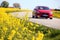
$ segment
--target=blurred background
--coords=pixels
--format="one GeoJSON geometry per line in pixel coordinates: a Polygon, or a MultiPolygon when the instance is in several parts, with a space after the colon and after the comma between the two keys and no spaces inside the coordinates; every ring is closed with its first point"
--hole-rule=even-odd
{"type": "Polygon", "coordinates": [[[52,9],[60,9],[60,4],[59,6],[60,0],[0,0],[0,6],[2,2],[5,1],[9,2],[9,7],[13,7],[13,3],[19,3],[21,7],[21,8],[25,9],[29,9],[33,10],[35,6],[39,6],[37,5],[43,6],[47,6],[52,9]]]}

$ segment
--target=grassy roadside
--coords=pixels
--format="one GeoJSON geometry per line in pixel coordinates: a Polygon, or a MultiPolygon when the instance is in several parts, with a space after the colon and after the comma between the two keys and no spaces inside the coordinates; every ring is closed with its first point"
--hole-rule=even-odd
{"type": "Polygon", "coordinates": [[[45,37],[43,38],[43,40],[60,40],[60,30],[57,30],[57,29],[52,29],[52,28],[49,28],[49,30],[48,30],[49,32],[45,34],[45,37]],[[49,30],[50,30],[50,31],[49,30]]]}

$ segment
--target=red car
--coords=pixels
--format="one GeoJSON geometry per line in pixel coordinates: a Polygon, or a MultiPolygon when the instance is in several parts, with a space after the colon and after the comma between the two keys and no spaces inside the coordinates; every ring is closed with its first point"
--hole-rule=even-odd
{"type": "Polygon", "coordinates": [[[38,7],[34,8],[32,15],[33,18],[43,17],[44,18],[48,18],[52,19],[53,15],[51,10],[47,7],[43,6],[36,6],[38,7]]]}

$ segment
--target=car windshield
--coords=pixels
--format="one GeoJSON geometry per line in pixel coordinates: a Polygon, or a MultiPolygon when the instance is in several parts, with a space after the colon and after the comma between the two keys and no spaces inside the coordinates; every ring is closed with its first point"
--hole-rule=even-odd
{"type": "Polygon", "coordinates": [[[41,6],[37,7],[37,9],[44,10],[49,10],[49,8],[47,7],[39,7],[41,6]]]}

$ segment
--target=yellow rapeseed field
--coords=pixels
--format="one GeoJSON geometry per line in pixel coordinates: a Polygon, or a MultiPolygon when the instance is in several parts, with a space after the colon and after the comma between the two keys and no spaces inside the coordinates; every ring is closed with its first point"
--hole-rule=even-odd
{"type": "Polygon", "coordinates": [[[53,13],[54,17],[59,18],[60,18],[60,11],[53,11],[53,13]]]}
{"type": "Polygon", "coordinates": [[[42,40],[44,36],[44,34],[38,30],[39,31],[35,32],[35,29],[40,26],[40,25],[32,23],[33,22],[28,22],[28,18],[26,17],[23,19],[21,19],[14,17],[7,13],[5,12],[11,11],[9,12],[14,11],[20,10],[21,9],[13,8],[0,8],[0,40],[42,40]]]}

